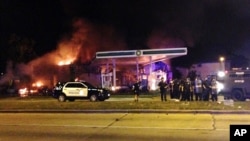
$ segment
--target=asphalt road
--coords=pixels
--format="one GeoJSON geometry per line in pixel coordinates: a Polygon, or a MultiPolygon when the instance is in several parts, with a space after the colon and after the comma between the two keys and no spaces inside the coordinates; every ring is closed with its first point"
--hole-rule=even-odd
{"type": "Polygon", "coordinates": [[[14,140],[15,141],[45,141],[70,141],[68,140],[77,141],[126,141],[130,140],[137,141],[192,141],[196,140],[209,141],[229,141],[229,124],[250,124],[250,114],[208,114],[174,113],[170,114],[158,113],[0,113],[0,141],[14,140]]]}

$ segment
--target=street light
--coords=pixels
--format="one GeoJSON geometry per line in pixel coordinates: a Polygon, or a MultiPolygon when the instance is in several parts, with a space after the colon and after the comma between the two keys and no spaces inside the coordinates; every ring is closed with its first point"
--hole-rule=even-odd
{"type": "Polygon", "coordinates": [[[221,67],[221,71],[225,71],[225,64],[224,61],[225,63],[225,58],[224,57],[220,57],[219,59],[221,67]]]}
{"type": "Polygon", "coordinates": [[[225,58],[223,57],[221,57],[219,58],[220,62],[224,62],[225,58]]]}
{"type": "Polygon", "coordinates": [[[219,59],[220,65],[220,69],[217,74],[218,78],[216,79],[220,80],[223,80],[225,75],[225,58],[224,57],[220,57],[219,59]]]}

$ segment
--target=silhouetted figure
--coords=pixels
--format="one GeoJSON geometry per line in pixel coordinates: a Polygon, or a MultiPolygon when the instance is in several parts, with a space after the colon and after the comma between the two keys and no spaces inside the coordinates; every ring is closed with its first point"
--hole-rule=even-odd
{"type": "Polygon", "coordinates": [[[211,88],[211,86],[207,78],[206,77],[202,84],[203,88],[203,94],[202,95],[203,101],[209,101],[210,94],[211,88]]]}
{"type": "Polygon", "coordinates": [[[217,99],[218,96],[217,95],[217,83],[215,79],[213,78],[211,82],[211,97],[212,101],[217,101],[218,97],[217,99]]]}
{"type": "Polygon", "coordinates": [[[187,78],[184,84],[184,89],[182,101],[190,101],[191,91],[192,87],[191,82],[189,78],[187,78]]]}
{"type": "Polygon", "coordinates": [[[134,95],[134,101],[137,102],[138,102],[139,98],[140,90],[140,82],[138,79],[137,82],[133,84],[132,89],[134,93],[135,97],[134,95]]]}
{"type": "Polygon", "coordinates": [[[164,78],[161,78],[161,80],[158,85],[160,89],[161,99],[161,101],[167,101],[166,94],[167,90],[167,86],[168,87],[166,82],[164,82],[164,78]]]}
{"type": "Polygon", "coordinates": [[[202,99],[202,81],[200,77],[199,76],[195,79],[194,86],[195,100],[197,101],[201,101],[202,99]]]}

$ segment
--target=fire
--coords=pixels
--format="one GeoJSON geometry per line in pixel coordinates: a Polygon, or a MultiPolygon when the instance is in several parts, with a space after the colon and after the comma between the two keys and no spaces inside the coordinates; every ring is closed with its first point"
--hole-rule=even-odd
{"type": "Polygon", "coordinates": [[[64,57],[63,57],[59,59],[58,57],[57,61],[57,65],[60,66],[69,65],[73,63],[76,59],[77,58],[70,55],[69,57],[69,55],[64,57]]]}
{"type": "Polygon", "coordinates": [[[73,58],[72,60],[61,61],[60,60],[58,64],[59,66],[70,65],[73,61],[72,62],[73,58]]]}
{"type": "Polygon", "coordinates": [[[38,81],[34,83],[31,85],[34,87],[40,87],[44,85],[41,81],[38,81]]]}
{"type": "Polygon", "coordinates": [[[24,96],[24,95],[28,93],[28,89],[26,88],[21,88],[23,89],[19,89],[19,93],[23,98],[24,96]]]}

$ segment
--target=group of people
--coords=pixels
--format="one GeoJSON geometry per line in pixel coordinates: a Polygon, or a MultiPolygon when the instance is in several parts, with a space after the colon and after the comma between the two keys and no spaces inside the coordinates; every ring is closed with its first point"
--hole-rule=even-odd
{"type": "MultiPolygon", "coordinates": [[[[173,80],[168,83],[162,78],[158,85],[160,92],[161,97],[161,101],[167,101],[167,92],[171,93],[170,94],[170,98],[173,99],[178,99],[181,101],[209,101],[211,97],[212,102],[213,101],[217,101],[218,100],[217,91],[217,83],[215,77],[210,80],[206,78],[204,79],[206,80],[202,80],[201,77],[197,76],[194,81],[191,81],[188,77],[185,79],[179,79],[181,80],[175,79],[173,80]]],[[[135,101],[138,102],[139,95],[140,89],[140,81],[138,81],[133,85],[132,90],[134,91],[135,97],[135,101]]]]}
{"type": "Polygon", "coordinates": [[[191,81],[190,78],[185,78],[187,79],[181,80],[175,79],[169,83],[169,88],[170,98],[176,99],[180,99],[182,101],[209,101],[210,99],[213,101],[217,101],[218,99],[217,82],[215,78],[210,78],[212,79],[205,78],[203,81],[200,76],[196,77],[194,81],[191,81]]]}

